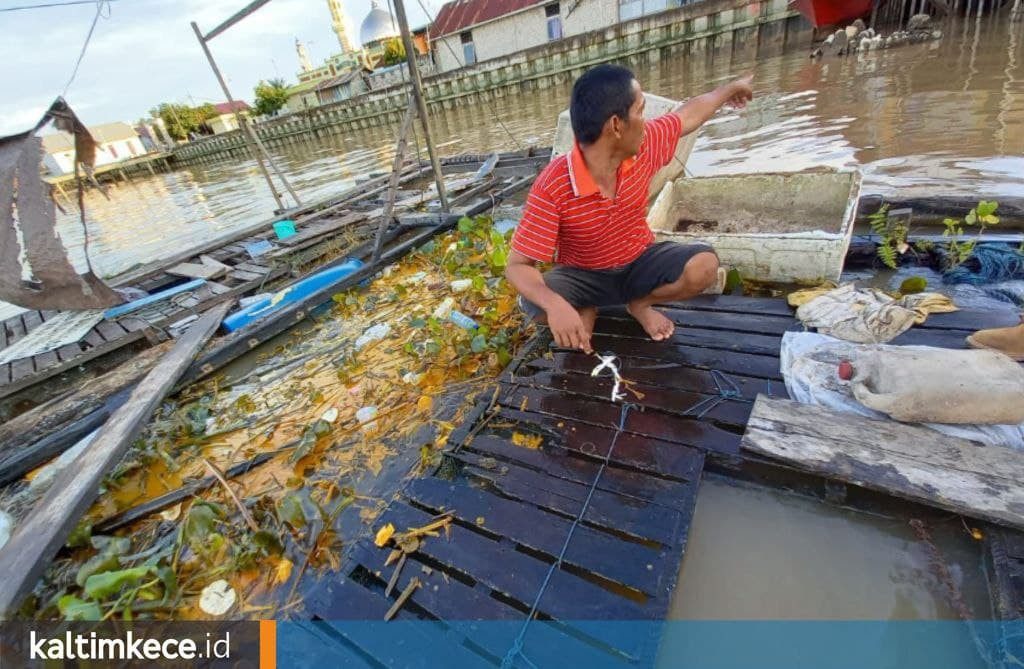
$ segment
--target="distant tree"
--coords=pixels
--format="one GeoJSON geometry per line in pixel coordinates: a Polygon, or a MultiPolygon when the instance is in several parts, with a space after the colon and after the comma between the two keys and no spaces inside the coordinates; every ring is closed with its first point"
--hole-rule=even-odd
{"type": "Polygon", "coordinates": [[[153,117],[162,119],[168,132],[173,138],[181,140],[187,139],[190,133],[198,130],[206,120],[216,115],[216,111],[213,105],[208,103],[198,107],[191,107],[187,105],[172,103],[163,103],[149,112],[153,117]]]}
{"type": "Polygon", "coordinates": [[[268,81],[260,81],[254,88],[255,100],[254,110],[257,115],[267,115],[275,113],[286,105],[288,97],[286,83],[281,79],[272,79],[268,81]]]}
{"type": "Polygon", "coordinates": [[[406,61],[406,53],[404,45],[400,37],[394,37],[385,41],[384,46],[384,52],[379,64],[382,66],[392,66],[406,61]]]}

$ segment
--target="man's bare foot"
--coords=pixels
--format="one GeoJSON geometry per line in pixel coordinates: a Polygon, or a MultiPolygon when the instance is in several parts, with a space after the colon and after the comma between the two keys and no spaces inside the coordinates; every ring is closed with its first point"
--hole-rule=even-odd
{"type": "Polygon", "coordinates": [[[662,314],[649,305],[640,305],[628,304],[627,310],[639,323],[653,340],[658,341],[662,341],[671,337],[674,331],[674,323],[662,314]]]}

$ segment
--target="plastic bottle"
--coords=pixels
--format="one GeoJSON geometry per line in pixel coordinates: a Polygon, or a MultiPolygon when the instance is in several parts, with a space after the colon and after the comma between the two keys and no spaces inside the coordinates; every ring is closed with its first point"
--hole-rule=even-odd
{"type": "Polygon", "coordinates": [[[468,330],[475,329],[479,327],[477,323],[473,319],[453,309],[449,315],[449,319],[458,326],[468,330]]]}

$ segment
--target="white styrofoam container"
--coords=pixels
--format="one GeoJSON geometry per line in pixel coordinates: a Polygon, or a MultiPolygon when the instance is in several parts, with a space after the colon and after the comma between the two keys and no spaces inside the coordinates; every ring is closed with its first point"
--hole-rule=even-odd
{"type": "MultiPolygon", "coordinates": [[[[677,178],[683,173],[685,165],[694,147],[697,133],[694,132],[680,138],[674,156],[674,160],[657,172],[652,181],[649,192],[649,201],[654,199],[661,191],[666,183],[677,178]]],[[[559,114],[552,149],[552,159],[568,152],[572,149],[574,141],[569,110],[565,109],[559,114]]],[[[668,113],[677,107],[680,102],[645,92],[645,119],[652,119],[668,113]]]]}
{"type": "Polygon", "coordinates": [[[678,179],[666,184],[649,210],[648,221],[659,240],[705,241],[714,247],[723,265],[736,268],[744,278],[771,282],[813,284],[839,279],[853,231],[861,182],[860,171],[825,168],[795,173],[764,173],[678,179]],[[731,232],[680,232],[675,230],[680,217],[731,228],[731,232]],[[782,224],[790,231],[778,231],[782,224]]]}

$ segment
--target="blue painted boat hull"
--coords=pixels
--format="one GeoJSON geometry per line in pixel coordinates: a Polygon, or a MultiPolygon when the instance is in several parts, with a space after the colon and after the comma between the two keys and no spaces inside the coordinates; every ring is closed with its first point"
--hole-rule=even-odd
{"type": "Polygon", "coordinates": [[[349,259],[345,263],[320,272],[287,287],[267,298],[254,303],[229,315],[223,322],[224,328],[231,333],[291,303],[302,299],[345,278],[362,267],[364,263],[356,259],[349,259]]]}

